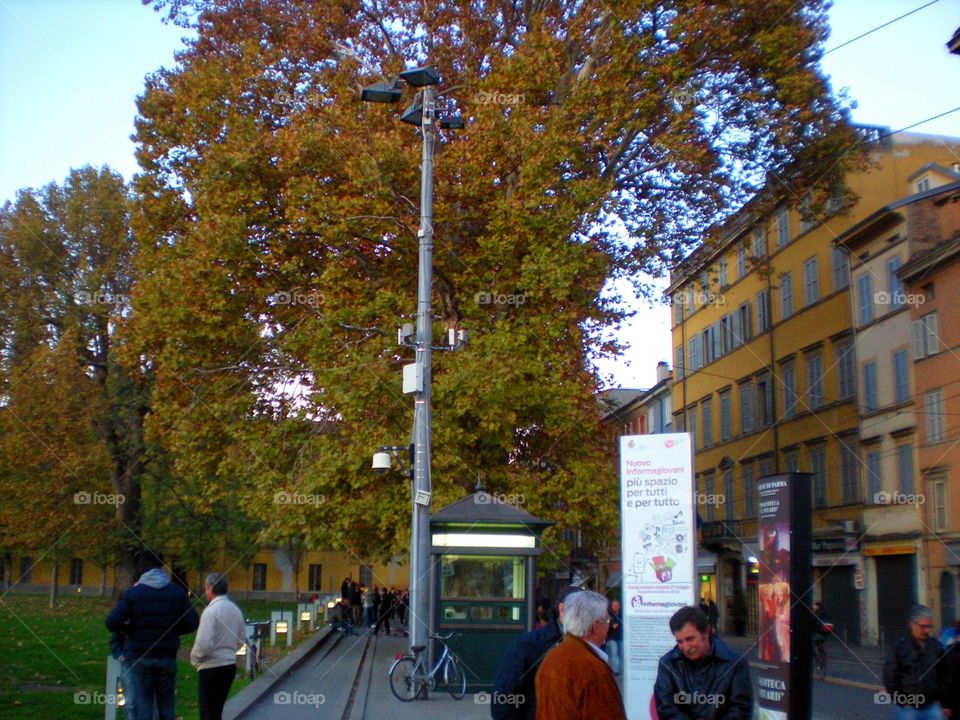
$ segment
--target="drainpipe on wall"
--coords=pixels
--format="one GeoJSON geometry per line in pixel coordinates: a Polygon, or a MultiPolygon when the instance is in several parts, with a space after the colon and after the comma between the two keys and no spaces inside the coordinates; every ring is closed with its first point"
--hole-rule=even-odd
{"type": "Polygon", "coordinates": [[[772,274],[769,258],[766,265],[767,273],[767,306],[766,310],[769,324],[769,344],[772,402],[774,453],[774,474],[780,474],[780,458],[779,427],[780,421],[776,412],[776,389],[772,381],[777,377],[775,370],[776,365],[775,344],[775,324],[773,320],[773,313],[772,274]]]}

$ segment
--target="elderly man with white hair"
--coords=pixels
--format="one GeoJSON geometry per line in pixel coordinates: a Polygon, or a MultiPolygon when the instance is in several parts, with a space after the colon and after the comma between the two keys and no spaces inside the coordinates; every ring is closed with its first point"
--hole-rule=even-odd
{"type": "Polygon", "coordinates": [[[236,653],[246,641],[245,625],[242,612],[227,596],[227,578],[221,573],[211,573],[206,576],[205,595],[210,602],[202,614],[190,657],[192,664],[198,668],[199,720],[221,720],[223,708],[236,673],[236,653]]]}
{"type": "Polygon", "coordinates": [[[570,596],[566,601],[563,628],[565,633],[562,642],[547,653],[536,676],[537,720],[626,720],[621,694],[607,662],[607,656],[600,648],[605,642],[609,628],[608,604],[606,598],[596,592],[584,591],[570,596]]]}

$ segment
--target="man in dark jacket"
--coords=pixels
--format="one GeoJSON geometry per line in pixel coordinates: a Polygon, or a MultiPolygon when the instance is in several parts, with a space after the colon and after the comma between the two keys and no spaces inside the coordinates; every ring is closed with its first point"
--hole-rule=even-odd
{"type": "Polygon", "coordinates": [[[393,615],[393,602],[394,598],[392,592],[388,592],[387,588],[383,587],[380,602],[378,608],[379,616],[373,634],[378,636],[381,628],[385,625],[385,633],[388,637],[391,631],[390,624],[390,620],[393,615]]]}
{"type": "Polygon", "coordinates": [[[900,637],[896,643],[889,648],[884,663],[882,676],[884,687],[892,702],[898,709],[898,717],[908,717],[920,720],[940,720],[943,716],[940,703],[946,679],[947,663],[941,661],[944,651],[938,641],[930,637],[933,621],[933,613],[928,607],[916,605],[911,608],[909,619],[910,633],[900,637]]]}
{"type": "Polygon", "coordinates": [[[707,618],[698,607],[688,606],[677,611],[670,619],[669,624],[678,646],[660,658],[654,692],[657,715],[662,720],[681,718],[710,718],[714,720],[747,720],[752,717],[753,709],[752,685],[747,660],[731,650],[716,636],[711,634],[707,618]]]}
{"type": "Polygon", "coordinates": [[[561,590],[554,606],[554,615],[546,625],[518,637],[504,654],[496,674],[491,695],[491,717],[495,720],[535,720],[536,713],[535,690],[535,675],[545,654],[562,639],[563,608],[565,600],[570,594],[581,591],[579,587],[569,586],[561,590]]]}
{"type": "Polygon", "coordinates": [[[179,636],[196,630],[200,620],[184,589],[172,583],[163,568],[163,559],[156,554],[146,551],[140,555],[139,568],[142,573],[138,582],[122,594],[118,603],[105,620],[109,631],[124,633],[124,650],[136,688],[135,717],[139,720],[151,720],[152,710],[155,702],[160,720],[174,720],[176,657],[180,642],[179,636]]]}

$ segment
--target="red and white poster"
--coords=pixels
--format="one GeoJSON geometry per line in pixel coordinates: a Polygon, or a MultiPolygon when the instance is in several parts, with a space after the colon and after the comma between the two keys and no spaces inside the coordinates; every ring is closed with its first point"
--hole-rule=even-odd
{"type": "Polygon", "coordinates": [[[785,720],[789,717],[810,717],[810,660],[811,632],[804,629],[804,620],[810,616],[811,596],[811,530],[809,473],[789,473],[761,478],[758,482],[759,512],[758,654],[755,670],[759,720],[785,720]]]}
{"type": "Polygon", "coordinates": [[[696,543],[692,455],[689,434],[632,435],[620,437],[621,527],[624,647],[623,688],[628,720],[649,720],[654,717],[653,691],[659,658],[674,647],[675,641],[668,625],[669,618],[681,607],[695,603],[695,565],[696,543]]]}

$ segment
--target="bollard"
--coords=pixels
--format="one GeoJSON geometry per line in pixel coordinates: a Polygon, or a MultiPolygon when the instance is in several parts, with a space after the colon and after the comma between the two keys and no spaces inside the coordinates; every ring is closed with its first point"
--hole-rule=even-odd
{"type": "Polygon", "coordinates": [[[291,646],[293,642],[293,614],[289,611],[272,611],[271,616],[271,647],[275,647],[277,635],[285,636],[287,647],[291,646]]]}
{"type": "Polygon", "coordinates": [[[123,705],[122,694],[122,689],[120,683],[121,663],[112,656],[108,656],[107,661],[105,689],[104,720],[118,720],[117,707],[123,705]]]}
{"type": "Polygon", "coordinates": [[[297,607],[297,629],[300,630],[305,625],[309,626],[309,630],[313,631],[315,627],[316,609],[316,603],[300,603],[297,607]]]}
{"type": "MultiPolygon", "coordinates": [[[[122,666],[120,662],[111,656],[108,656],[106,674],[104,712],[104,720],[121,720],[127,712],[131,699],[122,684],[121,679],[122,666]],[[124,708],[123,712],[119,708],[124,708]]],[[[160,711],[154,706],[153,720],[158,720],[160,711]]]]}

